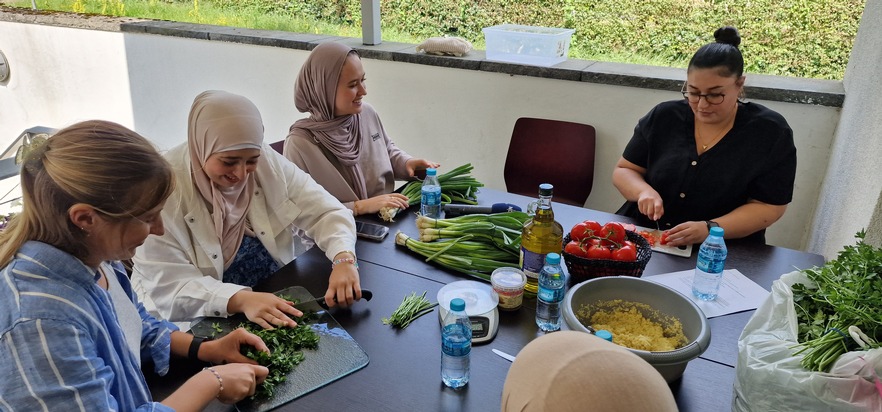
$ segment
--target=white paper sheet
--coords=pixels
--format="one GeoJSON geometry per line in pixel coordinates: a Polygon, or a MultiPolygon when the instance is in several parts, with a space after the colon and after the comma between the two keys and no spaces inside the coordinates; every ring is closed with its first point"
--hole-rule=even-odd
{"type": "Polygon", "coordinates": [[[689,298],[699,306],[707,318],[711,318],[737,312],[756,309],[770,293],[736,269],[728,269],[723,272],[723,280],[717,298],[713,301],[703,301],[695,297],[692,293],[692,283],[694,275],[694,270],[683,271],[644,277],[643,278],[669,287],[676,290],[689,298]]]}

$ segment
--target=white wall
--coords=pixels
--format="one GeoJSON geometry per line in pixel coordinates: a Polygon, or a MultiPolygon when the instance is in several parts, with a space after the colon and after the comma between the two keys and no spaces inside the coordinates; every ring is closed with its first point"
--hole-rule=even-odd
{"type": "MultiPolygon", "coordinates": [[[[187,114],[193,98],[203,90],[217,88],[249,96],[263,112],[267,141],[283,140],[291,123],[302,116],[293,105],[293,85],[298,69],[309,53],[305,51],[151,35],[114,33],[0,22],[0,49],[7,53],[13,70],[40,62],[48,69],[33,72],[29,89],[0,87],[0,145],[31,125],[61,126],[90,116],[111,119],[133,127],[165,149],[185,140],[187,114]],[[65,71],[67,88],[59,90],[42,87],[56,75],[50,68],[65,71]],[[8,104],[36,114],[20,119],[6,113],[8,104]],[[69,60],[75,57],[84,61],[79,68],[70,66],[69,60]],[[7,36],[29,40],[15,41],[16,47],[7,46],[7,36]],[[40,51],[44,44],[54,44],[53,54],[40,51]],[[54,102],[55,110],[42,113],[47,101],[54,102]],[[20,47],[25,41],[35,43],[37,47],[20,47]]],[[[658,102],[681,97],[674,92],[566,81],[366,59],[368,101],[377,108],[389,133],[399,146],[415,156],[428,157],[450,168],[471,161],[476,167],[474,175],[490,187],[504,190],[502,168],[513,124],[519,116],[534,116],[594,124],[598,137],[594,187],[586,207],[614,212],[623,200],[611,183],[611,171],[629,139],[636,121],[658,102]]],[[[836,108],[775,102],[760,102],[783,114],[794,129],[799,159],[794,200],[784,217],[768,231],[768,243],[802,250],[808,234],[839,112],[836,108]]]]}
{"type": "Polygon", "coordinates": [[[879,40],[882,35],[882,1],[867,1],[844,79],[846,94],[841,117],[836,133],[837,138],[831,148],[832,156],[827,170],[817,208],[812,224],[815,229],[809,243],[812,250],[831,258],[845,245],[855,243],[854,235],[861,229],[873,226],[878,231],[882,225],[882,208],[876,208],[877,203],[882,202],[882,137],[882,88],[879,80],[882,76],[882,50],[879,46],[879,40]]]}
{"type": "Polygon", "coordinates": [[[133,124],[126,55],[123,51],[124,40],[121,34],[90,30],[79,30],[59,27],[14,23],[0,21],[0,48],[5,54],[10,66],[10,78],[4,83],[0,83],[0,150],[4,149],[25,129],[37,125],[59,127],[83,120],[97,118],[112,120],[129,127],[133,124]]]}

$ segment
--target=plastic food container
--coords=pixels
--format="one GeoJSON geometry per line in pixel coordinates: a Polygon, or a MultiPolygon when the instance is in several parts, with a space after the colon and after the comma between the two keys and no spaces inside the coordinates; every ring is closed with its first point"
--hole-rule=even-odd
{"type": "Polygon", "coordinates": [[[511,267],[502,267],[494,270],[491,275],[491,285],[499,297],[498,309],[502,310],[509,311],[520,309],[523,301],[524,288],[527,279],[523,272],[519,269],[511,267]]]}
{"type": "Polygon", "coordinates": [[[482,28],[485,37],[486,47],[486,59],[491,60],[541,66],[551,66],[565,61],[568,57],[568,51],[575,29],[553,28],[508,24],[482,28]]]}

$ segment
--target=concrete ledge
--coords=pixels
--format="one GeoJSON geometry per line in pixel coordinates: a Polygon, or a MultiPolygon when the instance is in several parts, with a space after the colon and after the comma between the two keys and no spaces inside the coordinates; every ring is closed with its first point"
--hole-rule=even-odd
{"type": "MultiPolygon", "coordinates": [[[[354,48],[365,58],[470,70],[477,70],[507,74],[651,89],[679,91],[685,78],[685,69],[571,59],[551,67],[542,67],[487,60],[483,50],[476,50],[463,57],[435,56],[417,52],[413,44],[387,42],[374,46],[363,45],[360,39],[325,35],[307,34],[176,22],[28,10],[0,6],[0,21],[61,26],[87,29],[180,37],[304,50],[311,50],[318,44],[328,41],[340,41],[354,48]]],[[[748,74],[745,92],[747,98],[842,108],[845,92],[841,81],[748,74]]]]}

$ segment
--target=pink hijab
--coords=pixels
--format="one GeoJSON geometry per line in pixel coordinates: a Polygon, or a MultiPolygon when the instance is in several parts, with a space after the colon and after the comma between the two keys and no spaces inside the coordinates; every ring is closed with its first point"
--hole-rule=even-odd
{"type": "Polygon", "coordinates": [[[210,156],[216,153],[234,150],[249,149],[261,149],[264,129],[259,111],[251,101],[244,97],[222,91],[206,91],[196,97],[189,113],[188,142],[192,177],[197,188],[209,207],[214,221],[215,231],[221,244],[224,261],[224,268],[228,268],[234,259],[247,230],[246,217],[255,185],[255,176],[252,172],[236,186],[228,189],[217,187],[202,169],[210,156]]]}
{"type": "Polygon", "coordinates": [[[308,130],[316,143],[320,144],[338,159],[343,168],[341,174],[349,182],[358,198],[364,200],[367,196],[367,191],[359,163],[361,139],[359,115],[348,115],[335,117],[334,111],[337,86],[343,66],[349,54],[357,52],[348,46],[337,42],[326,42],[315,47],[301,69],[295,87],[295,106],[301,112],[309,112],[311,117],[297,120],[289,130],[300,129],[308,130]]]}

